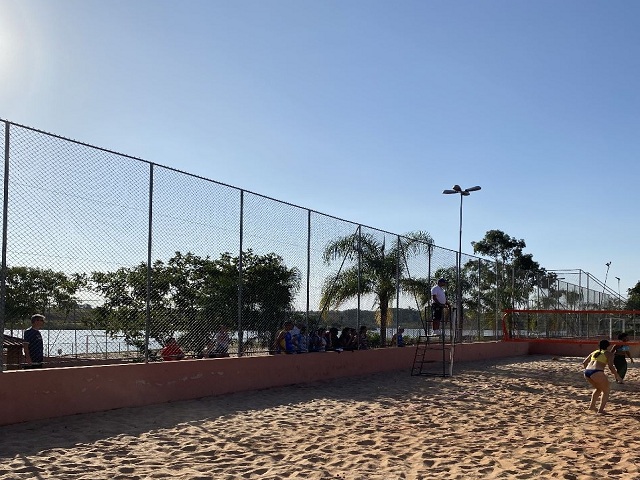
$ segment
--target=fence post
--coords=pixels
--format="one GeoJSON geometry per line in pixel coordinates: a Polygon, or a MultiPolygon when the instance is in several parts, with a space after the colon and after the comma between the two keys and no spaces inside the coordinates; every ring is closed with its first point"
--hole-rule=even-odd
{"type": "Polygon", "coordinates": [[[484,338],[484,328],[482,324],[482,317],[483,317],[482,313],[481,292],[481,272],[482,260],[478,258],[477,287],[478,291],[477,302],[477,310],[476,308],[477,313],[478,331],[478,340],[483,342],[484,338]]]}
{"type": "Polygon", "coordinates": [[[396,312],[395,333],[397,333],[399,328],[399,319],[400,309],[399,305],[400,289],[400,251],[401,239],[400,235],[397,235],[396,261],[396,312]]]}
{"type": "Polygon", "coordinates": [[[150,162],[149,166],[150,170],[149,175],[149,189],[148,212],[148,234],[147,255],[146,302],[145,335],[145,363],[148,363],[149,359],[149,344],[150,336],[151,314],[151,284],[152,254],[152,231],[153,209],[153,197],[154,175],[154,164],[150,162]]]}
{"type": "MultiPolygon", "coordinates": [[[[428,331],[432,326],[430,303],[431,296],[429,291],[427,303],[424,308],[424,318],[422,323],[424,330],[424,335],[428,335],[429,331],[428,331]]],[[[430,289],[432,284],[431,272],[432,268],[432,259],[434,247],[433,243],[429,243],[427,250],[427,273],[428,283],[427,288],[430,289]]]]}
{"type": "MultiPolygon", "coordinates": [[[[588,272],[586,275],[586,281],[587,299],[586,304],[589,305],[590,296],[589,283],[590,275],[588,272]]],[[[590,324],[589,319],[589,314],[586,314],[586,318],[587,330],[586,334],[588,338],[590,334],[590,327],[589,329],[590,324]]]]}
{"type": "Polygon", "coordinates": [[[242,344],[243,340],[242,335],[242,313],[243,291],[243,225],[244,203],[244,190],[240,190],[240,207],[239,240],[238,278],[238,316],[237,320],[238,336],[238,356],[242,356],[242,344]]]}
{"type": "Polygon", "coordinates": [[[498,338],[499,333],[498,332],[500,318],[500,314],[499,287],[500,282],[499,281],[499,262],[496,258],[496,270],[495,268],[496,276],[495,295],[496,299],[496,303],[494,323],[494,332],[495,338],[498,338]]]}
{"type": "Polygon", "coordinates": [[[358,252],[357,261],[357,331],[359,331],[361,316],[360,318],[361,300],[361,258],[362,254],[361,241],[361,225],[358,225],[358,229],[357,248],[358,252]]]}
{"type": "Polygon", "coordinates": [[[305,321],[307,329],[307,334],[311,334],[309,326],[309,320],[310,298],[310,282],[311,248],[311,210],[307,210],[308,214],[307,235],[307,267],[306,290],[306,304],[305,321]]]}
{"type": "Polygon", "coordinates": [[[7,248],[8,202],[9,168],[10,134],[10,123],[5,121],[5,139],[4,162],[3,212],[2,241],[2,262],[0,274],[0,365],[0,374],[4,369],[4,361],[3,357],[4,347],[4,327],[5,321],[6,287],[7,264],[6,259],[7,248]]]}

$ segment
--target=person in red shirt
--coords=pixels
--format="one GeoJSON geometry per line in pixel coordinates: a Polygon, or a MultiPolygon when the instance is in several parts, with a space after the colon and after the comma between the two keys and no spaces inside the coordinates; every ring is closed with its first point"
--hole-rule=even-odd
{"type": "Polygon", "coordinates": [[[180,359],[184,358],[184,353],[176,342],[175,338],[172,337],[167,340],[165,347],[161,350],[161,356],[164,361],[181,360],[180,359]]]}

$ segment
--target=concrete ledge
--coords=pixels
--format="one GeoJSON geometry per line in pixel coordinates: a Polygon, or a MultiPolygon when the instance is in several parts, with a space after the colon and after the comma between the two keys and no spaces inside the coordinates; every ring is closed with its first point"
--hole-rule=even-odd
{"type": "MultiPolygon", "coordinates": [[[[387,371],[406,370],[408,376],[413,363],[416,348],[406,347],[337,353],[333,352],[296,355],[188,360],[142,364],[105,365],[2,372],[0,376],[0,425],[127,407],[140,406],[219,395],[235,392],[306,383],[387,371]]],[[[459,362],[525,355],[529,354],[529,344],[525,342],[489,342],[456,345],[455,360],[459,362]]],[[[433,350],[428,352],[429,360],[440,361],[443,353],[433,350]]]]}

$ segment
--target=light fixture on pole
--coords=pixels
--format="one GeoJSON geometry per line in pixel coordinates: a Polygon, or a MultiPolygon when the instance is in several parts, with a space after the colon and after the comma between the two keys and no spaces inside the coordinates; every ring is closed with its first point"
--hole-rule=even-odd
{"type": "Polygon", "coordinates": [[[618,307],[621,308],[622,308],[622,304],[620,290],[620,277],[617,277],[617,276],[613,278],[616,278],[618,286],[618,301],[619,303],[618,307]]]}
{"type": "Polygon", "coordinates": [[[605,277],[602,294],[602,297],[599,303],[600,305],[601,307],[603,302],[606,289],[607,282],[609,270],[612,262],[610,261],[605,264],[607,268],[606,272],[605,277]]]}
{"type": "Polygon", "coordinates": [[[612,262],[610,261],[605,264],[607,268],[605,276],[604,286],[606,287],[606,285],[608,277],[608,273],[612,262]]]}
{"type": "Polygon", "coordinates": [[[471,192],[481,190],[481,186],[475,186],[467,188],[463,190],[459,185],[454,185],[451,189],[444,190],[443,194],[460,194],[459,225],[459,248],[457,253],[456,270],[456,310],[454,332],[454,339],[457,332],[457,329],[462,327],[462,291],[460,278],[461,270],[462,240],[463,203],[463,196],[469,196],[471,192]]]}

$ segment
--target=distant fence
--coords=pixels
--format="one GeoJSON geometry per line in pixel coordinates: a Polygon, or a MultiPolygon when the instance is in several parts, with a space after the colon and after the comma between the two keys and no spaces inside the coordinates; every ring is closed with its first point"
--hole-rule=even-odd
{"type": "Polygon", "coordinates": [[[507,309],[503,316],[503,340],[560,340],[576,339],[580,341],[590,338],[611,338],[615,339],[617,335],[623,332],[627,333],[632,340],[636,340],[640,334],[638,327],[640,316],[640,310],[600,310],[594,309],[584,310],[570,309],[547,310],[543,309],[507,309]]]}
{"type": "MultiPolygon", "coordinates": [[[[186,356],[206,356],[222,336],[226,355],[262,355],[273,350],[276,332],[287,319],[311,332],[320,328],[369,326],[372,346],[386,346],[398,327],[422,329],[434,279],[445,276],[449,279],[450,297],[454,296],[458,252],[432,244],[427,238],[395,234],[341,219],[150,162],[1,120],[0,137],[4,146],[3,188],[3,225],[0,326],[6,334],[21,337],[32,313],[47,314],[46,354],[51,357],[79,357],[152,359],[168,337],[175,337],[186,356]]],[[[577,271],[534,278],[499,262],[462,254],[460,277],[464,315],[462,342],[502,338],[501,313],[505,307],[579,303],[584,308],[591,304],[610,307],[622,301],[587,272],[577,271]]]]}

